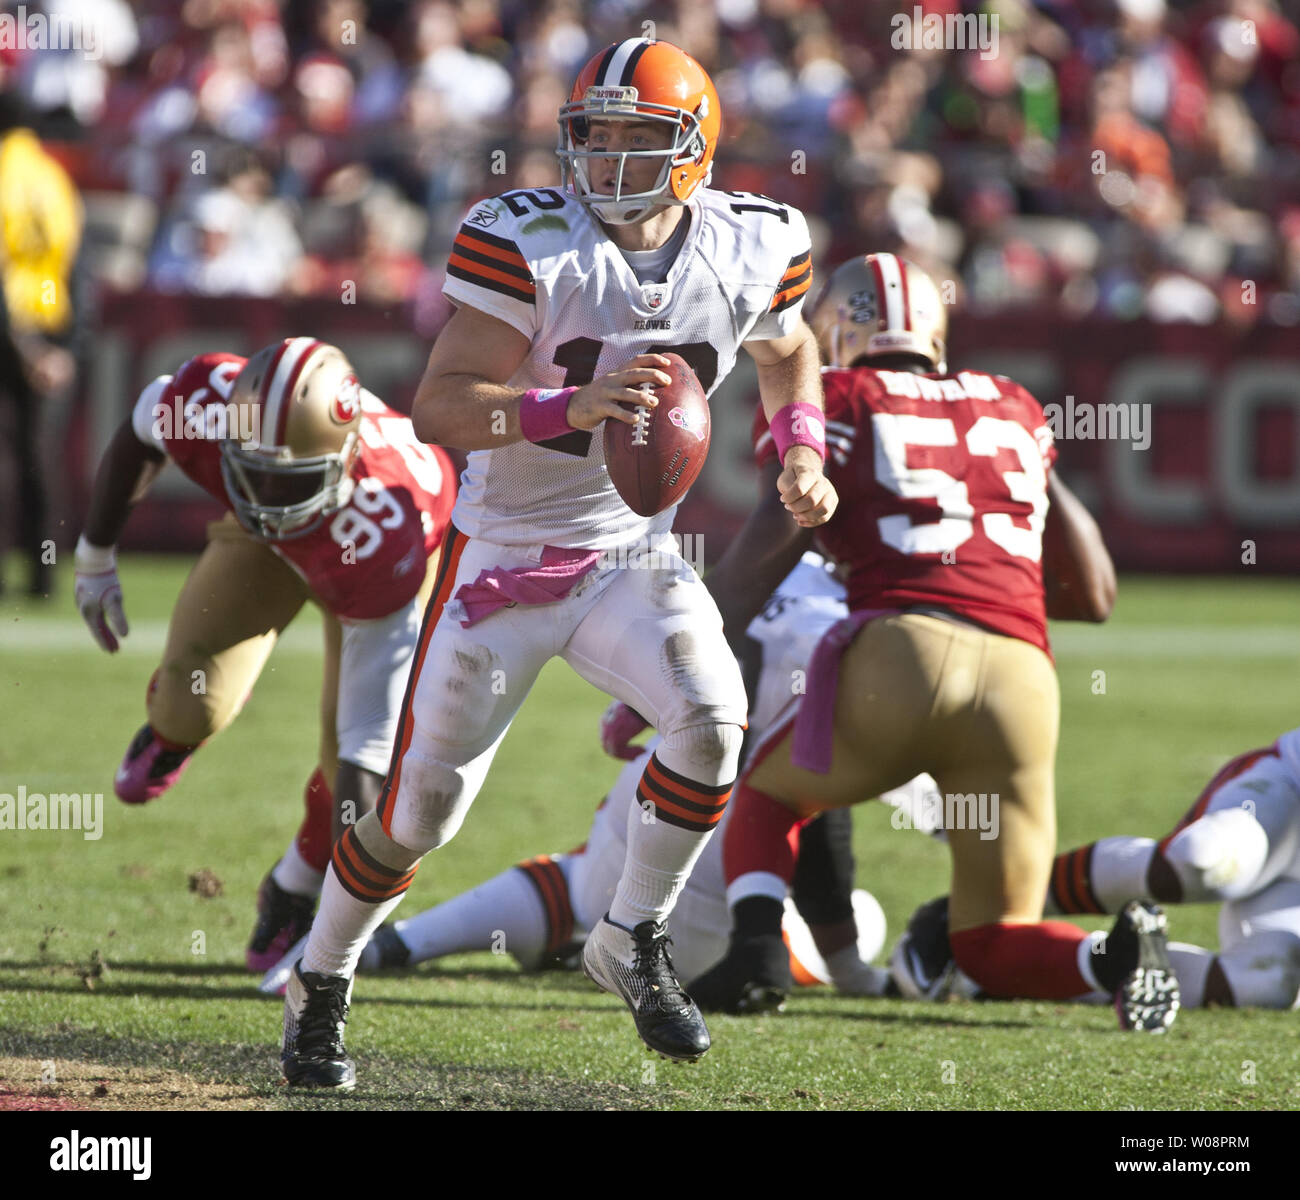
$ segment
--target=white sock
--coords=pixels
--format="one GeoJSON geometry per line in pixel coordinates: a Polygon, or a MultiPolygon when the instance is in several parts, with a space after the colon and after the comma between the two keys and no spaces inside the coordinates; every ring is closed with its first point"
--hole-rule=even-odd
{"type": "Polygon", "coordinates": [[[1091,888],[1097,901],[1106,913],[1119,913],[1129,901],[1137,899],[1150,899],[1147,886],[1147,874],[1156,845],[1154,839],[1126,836],[1099,839],[1095,844],[1090,863],[1091,888]]]}
{"type": "Polygon", "coordinates": [[[289,894],[314,897],[320,893],[325,877],[325,873],[312,868],[302,857],[294,840],[289,846],[281,860],[272,870],[272,877],[279,887],[289,894]]]}
{"type": "Polygon", "coordinates": [[[1096,992],[1105,992],[1093,969],[1093,958],[1095,953],[1104,953],[1105,933],[1101,931],[1095,931],[1088,934],[1079,942],[1077,952],[1077,965],[1080,973],[1087,984],[1096,992]]]}
{"type": "Polygon", "coordinates": [[[1179,982],[1180,1002],[1184,1008],[1204,1007],[1206,980],[1216,955],[1200,947],[1188,944],[1170,942],[1167,948],[1170,961],[1179,982]]]}
{"type": "Polygon", "coordinates": [[[355,898],[343,887],[332,864],[326,874],[317,914],[313,923],[302,963],[302,970],[329,975],[350,977],[355,973],[362,951],[374,932],[401,901],[402,895],[377,903],[364,902],[355,898]]]}
{"type": "Polygon", "coordinates": [[[549,932],[546,911],[537,889],[522,869],[512,868],[482,884],[443,903],[396,923],[395,930],[409,949],[412,964],[459,952],[486,950],[509,954],[529,966],[537,962],[546,946],[549,932]]]}

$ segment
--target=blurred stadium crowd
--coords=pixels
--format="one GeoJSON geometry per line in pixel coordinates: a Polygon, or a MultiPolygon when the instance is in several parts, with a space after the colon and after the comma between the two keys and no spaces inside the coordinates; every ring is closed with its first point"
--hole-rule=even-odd
{"type": "Polygon", "coordinates": [[[94,20],[102,54],[0,49],[4,89],[25,101],[32,124],[83,192],[90,271],[111,286],[229,295],[337,297],[350,279],[362,301],[410,304],[418,330],[437,329],[441,262],[465,207],[486,193],[556,183],[555,115],[579,66],[599,45],[644,31],[686,47],[712,73],[724,102],[724,140],[714,186],[770,193],[801,206],[813,222],[820,261],[889,248],[919,260],[974,310],[1057,306],[1067,314],[1200,322],[1300,322],[1300,0],[992,0],[979,6],[924,0],[925,13],[968,11],[997,19],[997,51],[897,48],[896,16],[914,11],[904,0],[539,0],[46,0],[27,9],[94,20]]]}

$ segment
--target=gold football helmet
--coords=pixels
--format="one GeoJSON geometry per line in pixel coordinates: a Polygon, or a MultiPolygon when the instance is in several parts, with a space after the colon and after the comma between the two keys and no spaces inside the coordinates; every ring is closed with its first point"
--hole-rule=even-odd
{"type": "Polygon", "coordinates": [[[254,432],[246,441],[234,435],[221,443],[223,481],[238,520],[249,532],[270,542],[305,536],[350,500],[354,484],[349,475],[358,451],[362,406],[359,383],[350,363],[338,348],[306,336],[273,343],[251,357],[236,377],[229,400],[232,410],[231,430],[254,432]]]}
{"type": "Polygon", "coordinates": [[[891,253],[879,253],[851,259],[832,272],[808,317],[827,366],[843,367],[880,355],[911,354],[927,360],[939,375],[947,371],[946,356],[947,313],[933,281],[922,268],[891,253]]]}

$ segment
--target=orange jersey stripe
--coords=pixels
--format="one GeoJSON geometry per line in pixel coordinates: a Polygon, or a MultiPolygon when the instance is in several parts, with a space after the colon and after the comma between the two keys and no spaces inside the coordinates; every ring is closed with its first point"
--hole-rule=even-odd
{"type": "Polygon", "coordinates": [[[527,262],[518,250],[510,250],[481,240],[462,229],[454,241],[453,247],[458,244],[462,244],[466,248],[508,264],[529,270],[527,262]]]}
{"type": "Polygon", "coordinates": [[[772,302],[772,307],[787,303],[810,289],[811,285],[811,277],[802,283],[777,293],[772,302]]]}
{"type": "Polygon", "coordinates": [[[528,280],[486,266],[463,257],[453,252],[449,259],[449,265],[453,265],[470,274],[504,284],[529,295],[535,295],[535,284],[528,280]]]}
{"type": "Polygon", "coordinates": [[[781,278],[780,282],[784,283],[796,277],[804,272],[809,267],[811,260],[809,253],[788,267],[781,278]]]}

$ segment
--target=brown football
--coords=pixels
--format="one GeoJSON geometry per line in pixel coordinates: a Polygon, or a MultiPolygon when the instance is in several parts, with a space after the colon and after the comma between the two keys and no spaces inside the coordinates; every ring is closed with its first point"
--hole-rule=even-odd
{"type": "Polygon", "coordinates": [[[705,392],[692,368],[678,354],[664,353],[671,364],[663,370],[672,377],[672,384],[654,389],[659,402],[655,408],[638,406],[635,425],[607,418],[604,423],[604,453],[610,479],[625,502],[637,514],[650,517],[679,502],[697,479],[709,449],[711,425],[705,392]]]}

